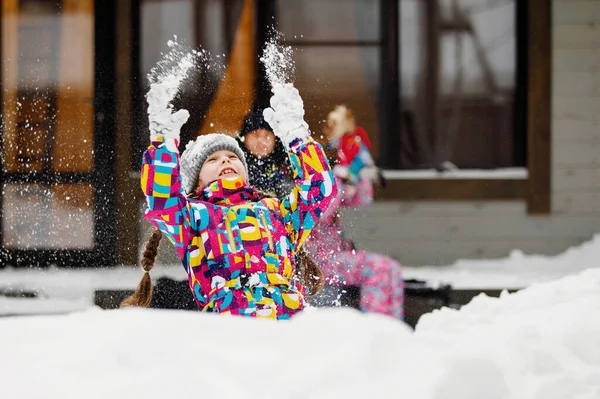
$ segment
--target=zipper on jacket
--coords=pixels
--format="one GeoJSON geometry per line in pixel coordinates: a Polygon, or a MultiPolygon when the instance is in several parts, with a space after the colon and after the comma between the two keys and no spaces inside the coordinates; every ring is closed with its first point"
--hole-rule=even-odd
{"type": "Polygon", "coordinates": [[[269,245],[269,247],[272,251],[273,249],[273,240],[270,229],[269,229],[264,212],[259,207],[259,214],[260,212],[262,222],[267,234],[269,245]]]}
{"type": "Polygon", "coordinates": [[[226,229],[228,234],[228,236],[230,243],[230,249],[232,253],[236,253],[236,247],[233,233],[231,227],[231,219],[229,216],[229,211],[225,220],[226,229]]]}

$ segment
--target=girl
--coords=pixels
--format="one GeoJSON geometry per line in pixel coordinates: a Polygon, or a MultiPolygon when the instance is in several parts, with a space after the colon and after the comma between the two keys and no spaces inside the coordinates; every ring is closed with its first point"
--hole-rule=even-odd
{"type": "MultiPolygon", "coordinates": [[[[159,110],[161,117],[152,125],[151,144],[143,158],[141,185],[147,200],[146,218],[164,234],[176,248],[188,276],[189,286],[200,309],[204,311],[265,318],[287,319],[303,309],[306,289],[296,278],[296,260],[303,257],[301,249],[309,234],[336,194],[337,188],[329,165],[320,145],[311,139],[304,115],[303,104],[298,92],[291,84],[274,86],[270,108],[264,109],[264,117],[288,152],[295,185],[289,194],[281,199],[263,198],[248,184],[248,168],[245,157],[234,138],[221,134],[204,135],[189,143],[180,158],[177,149],[180,128],[189,116],[181,111],[166,117],[164,110],[159,110]],[[161,124],[166,119],[170,124],[161,124]]],[[[148,305],[151,290],[150,279],[146,272],[133,296],[124,301],[123,306],[148,305]]],[[[142,261],[143,269],[148,272],[152,265],[142,261]]]]}
{"type": "Polygon", "coordinates": [[[399,319],[403,319],[404,309],[403,303],[404,291],[404,283],[400,264],[393,259],[384,255],[365,251],[355,251],[350,242],[344,239],[339,213],[339,207],[357,207],[369,205],[373,199],[373,183],[381,184],[381,175],[372,160],[369,149],[370,142],[364,130],[356,126],[353,115],[350,110],[343,106],[338,106],[328,116],[324,132],[330,144],[337,148],[337,157],[333,171],[340,193],[321,218],[317,227],[312,233],[306,249],[321,267],[328,283],[333,284],[359,285],[361,289],[360,307],[363,311],[382,313],[399,319]]]}

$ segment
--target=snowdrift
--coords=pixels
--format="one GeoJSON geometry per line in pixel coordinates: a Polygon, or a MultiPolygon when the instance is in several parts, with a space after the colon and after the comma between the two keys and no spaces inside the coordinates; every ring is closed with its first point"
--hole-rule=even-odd
{"type": "Polygon", "coordinates": [[[384,316],[363,314],[351,309],[310,309],[290,322],[279,322],[178,311],[131,309],[105,311],[97,309],[57,316],[8,317],[0,319],[0,391],[3,397],[64,399],[69,398],[166,398],[179,397],[222,398],[352,398],[503,399],[600,398],[600,269],[592,269],[554,282],[535,285],[518,293],[495,298],[480,296],[460,310],[444,309],[422,317],[414,332],[403,323],[384,316]]]}

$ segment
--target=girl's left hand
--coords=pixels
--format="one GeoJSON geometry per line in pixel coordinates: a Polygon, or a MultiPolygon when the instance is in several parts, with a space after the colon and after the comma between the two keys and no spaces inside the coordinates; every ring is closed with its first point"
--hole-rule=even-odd
{"type": "Polygon", "coordinates": [[[288,145],[297,138],[304,138],[309,136],[308,126],[304,119],[304,108],[302,99],[298,91],[290,82],[284,85],[278,84],[273,87],[273,95],[270,100],[271,107],[264,110],[263,113],[264,118],[272,128],[276,136],[280,138],[285,145],[288,145]]]}

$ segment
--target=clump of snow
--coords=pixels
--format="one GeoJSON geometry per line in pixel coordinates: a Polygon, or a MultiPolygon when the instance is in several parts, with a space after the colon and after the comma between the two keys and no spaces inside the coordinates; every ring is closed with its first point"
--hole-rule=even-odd
{"type": "Polygon", "coordinates": [[[194,65],[194,54],[185,52],[180,44],[175,41],[168,41],[169,51],[157,65],[153,67],[148,76],[150,84],[150,89],[146,96],[148,104],[149,127],[152,134],[156,135],[174,131],[176,127],[177,121],[172,121],[173,108],[172,101],[179,90],[182,81],[187,75],[189,71],[194,65]]]}
{"type": "Polygon", "coordinates": [[[175,40],[171,40],[167,43],[169,50],[163,57],[151,70],[147,75],[150,87],[147,94],[149,125],[151,136],[164,135],[178,138],[179,130],[189,117],[189,111],[182,109],[175,113],[172,102],[182,86],[182,82],[195,70],[207,71],[212,68],[217,74],[220,69],[224,69],[223,63],[218,63],[214,61],[210,53],[206,49],[188,50],[178,42],[175,35],[175,40]]]}
{"type": "Polygon", "coordinates": [[[414,332],[401,322],[385,316],[360,313],[352,309],[310,309],[287,323],[192,312],[140,309],[92,310],[68,315],[0,318],[0,340],[2,392],[6,397],[33,398],[160,398],[196,395],[200,388],[203,397],[259,398],[263,399],[288,397],[321,398],[405,397],[413,399],[511,399],[600,398],[600,280],[600,268],[551,283],[542,284],[499,299],[482,298],[458,311],[446,310],[426,316],[414,332]]]}
{"type": "Polygon", "coordinates": [[[293,58],[293,51],[291,46],[286,46],[281,44],[282,34],[279,32],[273,29],[270,39],[266,44],[263,50],[263,54],[260,59],[264,66],[266,71],[267,77],[272,87],[284,84],[291,81],[295,72],[295,64],[293,58]]]}
{"type": "Polygon", "coordinates": [[[264,109],[264,117],[276,134],[282,141],[286,147],[296,139],[304,139],[310,135],[307,123],[304,120],[304,106],[301,96],[292,83],[295,66],[291,47],[280,44],[282,34],[273,29],[271,37],[263,50],[263,54],[260,59],[264,66],[272,89],[273,95],[270,100],[271,109],[264,109]]]}

